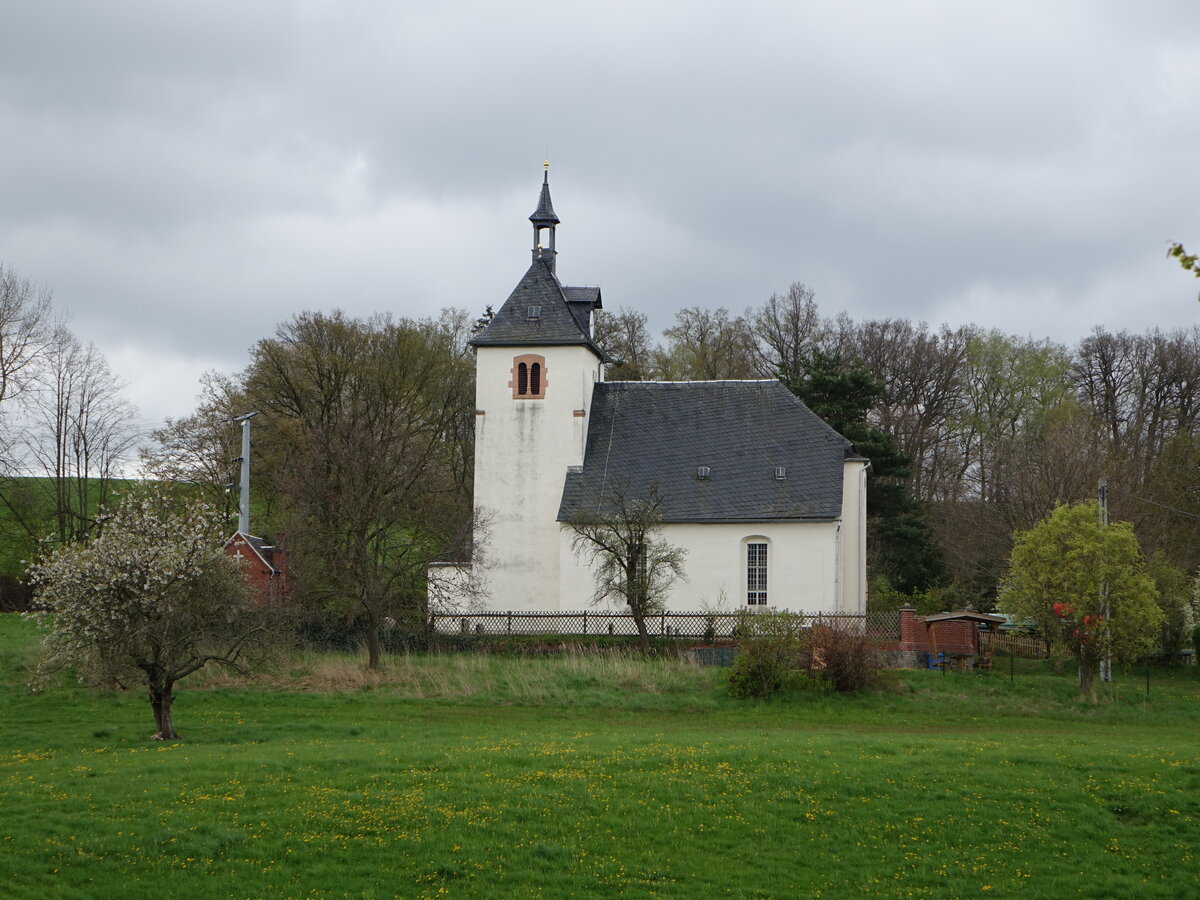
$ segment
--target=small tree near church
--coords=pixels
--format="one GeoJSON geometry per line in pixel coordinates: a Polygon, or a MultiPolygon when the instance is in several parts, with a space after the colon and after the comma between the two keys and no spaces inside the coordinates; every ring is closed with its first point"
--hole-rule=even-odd
{"type": "Polygon", "coordinates": [[[568,522],[572,532],[572,548],[575,554],[591,566],[596,584],[592,602],[616,601],[624,604],[632,614],[643,649],[650,649],[646,618],[663,610],[666,593],[677,579],[684,578],[685,549],[671,544],[663,538],[662,499],[653,485],[644,496],[634,496],[626,484],[617,484],[595,510],[581,510],[568,522]]]}
{"type": "Polygon", "coordinates": [[[1097,503],[1089,502],[1058,506],[1053,512],[1034,527],[1015,536],[1010,571],[1003,593],[1007,611],[1022,619],[1034,620],[1054,649],[1068,653],[1078,661],[1081,691],[1089,700],[1096,701],[1095,682],[1102,660],[1109,651],[1118,661],[1132,662],[1153,648],[1164,616],[1157,603],[1158,591],[1146,568],[1132,527],[1123,521],[1100,526],[1097,503]]]}
{"type": "Polygon", "coordinates": [[[175,684],[211,663],[247,673],[270,656],[283,630],[277,610],[254,605],[239,562],[223,551],[224,526],[221,517],[200,501],[174,501],[164,489],[148,489],[128,495],[113,515],[101,517],[99,533],[86,542],[63,546],[32,570],[36,590],[33,616],[46,631],[41,676],[67,667],[83,682],[110,688],[144,684],[157,726],[154,739],[178,739],[172,712],[175,684]]]}

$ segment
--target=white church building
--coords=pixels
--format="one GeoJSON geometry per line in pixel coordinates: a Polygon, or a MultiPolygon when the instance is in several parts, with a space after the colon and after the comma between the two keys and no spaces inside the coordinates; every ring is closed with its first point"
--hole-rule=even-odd
{"type": "Polygon", "coordinates": [[[591,339],[591,321],[602,302],[599,288],[563,286],[556,272],[556,217],[546,174],[532,222],[534,237],[531,265],[489,324],[470,341],[477,351],[474,501],[479,525],[476,539],[487,562],[473,575],[481,585],[485,608],[492,611],[560,611],[587,609],[595,590],[591,571],[573,551],[569,521],[576,510],[602,504],[618,483],[630,495],[653,490],[661,497],[665,540],[686,550],[685,578],[674,583],[665,606],[670,612],[764,607],[809,612],[865,612],[866,459],[777,381],[605,382],[606,353],[591,339]]]}

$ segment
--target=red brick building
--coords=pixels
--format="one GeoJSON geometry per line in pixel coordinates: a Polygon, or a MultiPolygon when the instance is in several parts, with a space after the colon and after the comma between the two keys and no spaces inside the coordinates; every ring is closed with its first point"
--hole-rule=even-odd
{"type": "Polygon", "coordinates": [[[244,571],[247,581],[254,590],[259,602],[274,602],[285,596],[290,589],[290,579],[287,550],[277,544],[273,544],[261,538],[238,531],[233,534],[225,544],[225,552],[236,558],[246,560],[244,571]]]}
{"type": "Polygon", "coordinates": [[[907,607],[900,610],[900,641],[888,645],[888,649],[924,653],[945,663],[957,663],[967,668],[981,662],[985,665],[990,662],[989,648],[981,648],[980,627],[993,631],[1006,621],[1003,617],[969,611],[941,613],[922,617],[916,615],[915,610],[907,607]]]}

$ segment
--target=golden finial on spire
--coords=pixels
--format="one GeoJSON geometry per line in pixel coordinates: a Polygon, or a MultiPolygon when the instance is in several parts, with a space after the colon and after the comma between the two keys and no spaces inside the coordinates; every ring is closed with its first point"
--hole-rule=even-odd
{"type": "Polygon", "coordinates": [[[548,159],[544,160],[544,169],[548,171],[549,167],[550,167],[550,163],[548,159]]]}

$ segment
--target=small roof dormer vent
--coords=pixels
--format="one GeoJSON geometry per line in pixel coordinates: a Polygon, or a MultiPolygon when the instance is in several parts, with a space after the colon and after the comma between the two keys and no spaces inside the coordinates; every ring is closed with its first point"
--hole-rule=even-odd
{"type": "Polygon", "coordinates": [[[711,475],[711,470],[709,466],[698,466],[696,476],[698,480],[709,480],[711,475]]]}
{"type": "Polygon", "coordinates": [[[542,312],[542,307],[539,305],[531,305],[527,307],[527,319],[530,321],[540,321],[542,312]]]}
{"type": "Polygon", "coordinates": [[[778,481],[782,481],[786,479],[786,466],[776,466],[774,469],[774,479],[778,481]]]}

